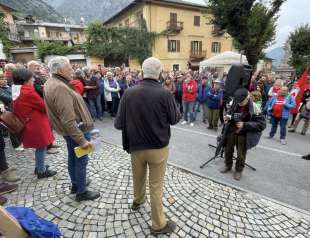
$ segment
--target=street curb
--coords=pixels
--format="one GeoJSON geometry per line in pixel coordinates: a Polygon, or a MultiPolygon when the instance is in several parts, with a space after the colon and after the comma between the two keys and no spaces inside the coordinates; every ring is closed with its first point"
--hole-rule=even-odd
{"type": "MultiPolygon", "coordinates": [[[[264,199],[276,206],[278,209],[283,211],[284,212],[288,213],[298,219],[304,218],[305,219],[309,221],[310,221],[310,212],[306,210],[298,208],[294,206],[266,196],[240,187],[226,182],[220,181],[218,180],[198,172],[176,164],[168,161],[168,165],[175,167],[184,171],[200,177],[203,178],[207,179],[219,184],[230,187],[239,191],[249,194],[253,199],[260,200],[264,199]]],[[[112,145],[121,149],[123,149],[123,147],[122,146],[106,140],[102,139],[102,142],[112,145]]]]}

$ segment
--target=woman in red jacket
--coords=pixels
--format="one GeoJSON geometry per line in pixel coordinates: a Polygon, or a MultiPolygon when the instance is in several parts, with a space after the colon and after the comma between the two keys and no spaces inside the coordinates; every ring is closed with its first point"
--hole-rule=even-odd
{"type": "Polygon", "coordinates": [[[35,172],[37,175],[38,179],[54,176],[56,172],[48,169],[48,166],[45,166],[45,158],[47,146],[53,143],[54,139],[48,118],[46,114],[44,101],[37,93],[33,85],[32,72],[24,68],[13,71],[13,81],[14,83],[12,92],[13,96],[13,110],[15,115],[24,123],[25,127],[21,134],[21,138],[24,148],[35,148],[35,172]]]}
{"type": "Polygon", "coordinates": [[[194,125],[194,107],[197,95],[197,82],[192,78],[191,74],[188,73],[183,83],[183,95],[182,97],[183,103],[184,121],[180,124],[184,125],[190,122],[190,126],[193,127],[194,125]],[[188,121],[188,112],[190,115],[190,121],[188,121]]]}

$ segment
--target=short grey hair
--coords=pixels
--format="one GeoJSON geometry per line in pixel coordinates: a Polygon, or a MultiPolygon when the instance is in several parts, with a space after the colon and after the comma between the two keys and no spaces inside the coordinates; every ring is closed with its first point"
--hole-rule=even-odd
{"type": "Polygon", "coordinates": [[[162,65],[159,59],[158,59],[154,57],[150,57],[144,61],[142,65],[143,77],[146,78],[154,79],[158,80],[161,72],[162,70],[162,65]]]}
{"type": "Polygon", "coordinates": [[[51,74],[56,74],[63,68],[66,63],[70,63],[69,59],[67,57],[61,56],[57,56],[53,58],[49,61],[48,66],[49,69],[51,74]]]}

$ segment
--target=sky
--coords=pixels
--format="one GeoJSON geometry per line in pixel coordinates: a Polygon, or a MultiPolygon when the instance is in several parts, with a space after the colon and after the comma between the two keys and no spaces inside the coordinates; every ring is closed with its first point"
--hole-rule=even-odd
{"type": "MultiPolygon", "coordinates": [[[[280,16],[277,23],[277,31],[275,43],[266,50],[268,51],[274,48],[283,46],[290,33],[297,27],[303,24],[308,23],[310,24],[310,0],[288,0],[281,6],[280,16]]],[[[204,3],[204,0],[186,0],[191,2],[200,3],[204,3]]]]}

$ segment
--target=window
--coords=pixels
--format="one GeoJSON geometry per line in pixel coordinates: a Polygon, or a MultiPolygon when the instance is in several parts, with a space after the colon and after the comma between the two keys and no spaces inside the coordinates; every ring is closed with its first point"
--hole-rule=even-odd
{"type": "Polygon", "coordinates": [[[25,38],[29,38],[30,36],[30,34],[28,30],[25,30],[24,33],[25,38]]]}
{"type": "Polygon", "coordinates": [[[173,71],[179,71],[179,64],[173,64],[173,71]]]}
{"type": "Polygon", "coordinates": [[[191,54],[195,55],[199,55],[202,51],[202,41],[191,41],[191,54]]]}
{"type": "Polygon", "coordinates": [[[180,40],[168,40],[168,52],[180,52],[180,40]]]}
{"type": "Polygon", "coordinates": [[[212,47],[211,52],[214,53],[220,53],[221,51],[221,43],[219,42],[212,42],[212,47]]]}
{"type": "Polygon", "coordinates": [[[194,26],[200,26],[200,16],[194,16],[194,26]]]}

